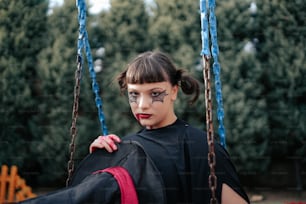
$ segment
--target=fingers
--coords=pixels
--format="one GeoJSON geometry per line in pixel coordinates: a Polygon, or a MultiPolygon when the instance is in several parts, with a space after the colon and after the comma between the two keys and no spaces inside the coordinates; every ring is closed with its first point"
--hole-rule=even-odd
{"type": "Polygon", "coordinates": [[[89,148],[89,152],[91,153],[97,149],[99,148],[101,149],[105,148],[110,153],[117,150],[117,146],[116,143],[120,143],[121,141],[121,140],[117,135],[111,134],[110,135],[104,136],[100,136],[92,143],[91,144],[89,148]]]}
{"type": "Polygon", "coordinates": [[[98,138],[94,140],[91,144],[89,148],[89,152],[91,153],[97,149],[102,148],[100,149],[104,148],[103,144],[99,142],[99,139],[98,138]]]}
{"type": "Polygon", "coordinates": [[[120,137],[116,136],[118,135],[111,134],[107,136],[109,137],[114,141],[118,143],[122,142],[121,141],[120,137]]]}
{"type": "Polygon", "coordinates": [[[101,136],[102,138],[102,140],[100,140],[101,143],[108,152],[114,152],[112,151],[117,150],[117,146],[116,145],[112,139],[112,138],[106,136],[105,138],[105,136],[101,136]]]}
{"type": "Polygon", "coordinates": [[[111,135],[104,136],[100,136],[99,139],[101,143],[108,152],[112,152],[116,150],[117,150],[117,146],[116,143],[120,143],[121,141],[121,139],[117,136],[113,134],[109,134],[111,135]]]}

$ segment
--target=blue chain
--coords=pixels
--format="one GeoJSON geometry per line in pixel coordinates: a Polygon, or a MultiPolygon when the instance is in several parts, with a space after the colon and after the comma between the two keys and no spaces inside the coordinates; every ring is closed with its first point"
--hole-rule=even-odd
{"type": "Polygon", "coordinates": [[[217,25],[215,13],[215,0],[208,0],[209,14],[207,11],[206,3],[207,4],[206,0],[200,0],[201,20],[201,28],[202,44],[202,48],[201,55],[210,58],[212,54],[213,60],[213,71],[215,79],[215,86],[217,106],[217,117],[219,124],[218,131],[220,139],[220,142],[223,147],[226,147],[226,138],[224,125],[223,121],[224,117],[224,113],[222,95],[222,86],[220,78],[220,71],[221,69],[218,60],[219,51],[217,39],[217,25]],[[211,54],[209,47],[209,33],[211,38],[211,54]],[[208,18],[209,15],[209,20],[208,18]]]}
{"type": "Polygon", "coordinates": [[[102,109],[103,105],[102,99],[99,95],[99,88],[98,84],[96,80],[96,74],[94,70],[93,62],[92,58],[91,51],[88,39],[88,35],[86,29],[86,5],[84,0],[77,0],[76,5],[78,9],[79,32],[78,41],[78,45],[77,43],[78,48],[77,53],[79,58],[81,59],[82,57],[82,50],[84,47],[86,56],[88,63],[88,65],[90,76],[92,80],[92,89],[95,95],[95,100],[96,106],[98,110],[99,121],[100,121],[102,132],[103,135],[107,135],[108,131],[106,126],[104,114],[102,109]]]}
{"type": "Polygon", "coordinates": [[[210,57],[209,40],[208,16],[207,11],[206,4],[206,0],[200,0],[200,4],[201,18],[201,27],[202,45],[202,49],[201,54],[202,56],[206,56],[210,57]]]}

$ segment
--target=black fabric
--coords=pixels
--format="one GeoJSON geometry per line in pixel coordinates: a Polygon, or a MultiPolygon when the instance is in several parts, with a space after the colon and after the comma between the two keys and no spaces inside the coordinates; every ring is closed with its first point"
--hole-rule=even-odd
{"type": "Polygon", "coordinates": [[[135,185],[138,197],[139,203],[143,204],[162,204],[166,203],[164,188],[162,179],[158,171],[150,159],[143,150],[141,146],[137,142],[129,141],[124,141],[118,145],[118,151],[111,153],[106,152],[106,150],[97,150],[93,153],[87,156],[80,164],[76,170],[68,187],[55,192],[22,202],[22,204],[56,204],[60,203],[83,204],[115,204],[120,203],[120,191],[116,180],[108,173],[103,173],[93,174],[93,172],[110,167],[116,166],[120,166],[126,169],[130,173],[135,185]]]}
{"type": "MultiPolygon", "coordinates": [[[[195,128],[178,119],[174,124],[163,128],[150,130],[144,129],[137,134],[130,135],[123,138],[125,140],[131,140],[138,141],[144,148],[160,172],[164,182],[167,199],[167,203],[171,204],[182,203],[191,203],[198,204],[209,203],[211,193],[208,184],[209,169],[207,156],[208,154],[208,146],[205,132],[195,128]]],[[[248,197],[241,185],[234,166],[230,160],[229,156],[225,149],[220,144],[215,144],[216,162],[217,188],[216,194],[220,203],[221,200],[222,186],[223,182],[232,188],[248,202],[248,197]]]]}
{"type": "MultiPolygon", "coordinates": [[[[112,176],[106,173],[92,175],[92,173],[98,170],[113,166],[121,166],[128,170],[133,179],[137,192],[140,204],[152,203],[157,204],[161,204],[165,203],[172,204],[200,204],[209,203],[210,197],[210,190],[208,187],[208,182],[209,170],[207,157],[208,153],[208,148],[205,132],[192,127],[183,121],[177,120],[174,124],[158,129],[146,130],[142,130],[138,133],[124,137],[122,143],[118,144],[118,151],[112,153],[108,153],[104,150],[98,150],[86,157],[81,163],[75,172],[69,187],[50,194],[23,202],[23,204],[43,204],[68,203],[75,204],[92,203],[115,204],[120,203],[120,198],[118,186],[116,182],[112,176]]],[[[247,201],[249,202],[248,198],[241,185],[235,169],[226,150],[218,144],[215,144],[216,163],[217,187],[216,193],[218,201],[221,202],[222,184],[226,184],[233,189],[247,201]]]]}
{"type": "Polygon", "coordinates": [[[99,174],[91,175],[85,178],[80,184],[73,187],[66,188],[44,195],[40,196],[20,202],[18,203],[27,204],[101,204],[99,203],[108,204],[120,204],[120,193],[118,185],[116,181],[112,175],[107,173],[102,173],[104,174],[99,174]]]}

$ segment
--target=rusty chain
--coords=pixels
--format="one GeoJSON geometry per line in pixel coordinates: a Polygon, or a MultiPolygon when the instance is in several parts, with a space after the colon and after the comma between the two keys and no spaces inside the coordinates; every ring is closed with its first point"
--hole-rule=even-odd
{"type": "Polygon", "coordinates": [[[75,80],[74,95],[74,99],[72,115],[72,123],[70,131],[71,136],[70,151],[70,158],[68,162],[68,177],[66,181],[66,186],[68,186],[72,176],[74,169],[74,161],[75,145],[75,141],[77,133],[77,129],[76,125],[78,114],[79,101],[80,91],[81,74],[82,70],[82,59],[80,55],[78,55],[77,58],[77,68],[75,72],[75,80]]]}
{"type": "Polygon", "coordinates": [[[208,57],[203,56],[202,60],[203,62],[203,73],[205,89],[205,97],[206,115],[206,119],[207,139],[209,151],[208,156],[208,162],[210,170],[209,181],[208,180],[210,191],[211,189],[211,197],[210,204],[217,204],[218,202],[216,196],[217,181],[217,177],[215,173],[216,158],[214,148],[214,131],[212,115],[213,115],[212,110],[213,110],[212,106],[211,91],[211,87],[210,66],[210,58],[208,57]]]}

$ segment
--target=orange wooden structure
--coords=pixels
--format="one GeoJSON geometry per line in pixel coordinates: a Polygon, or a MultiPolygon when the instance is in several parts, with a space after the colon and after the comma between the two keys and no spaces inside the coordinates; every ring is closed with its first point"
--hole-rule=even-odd
{"type": "Polygon", "coordinates": [[[10,169],[10,173],[7,165],[2,165],[1,169],[0,180],[0,204],[12,203],[24,200],[30,198],[36,197],[36,194],[33,193],[31,187],[27,186],[25,180],[21,178],[18,174],[17,170],[17,166],[13,165],[10,169]]]}

